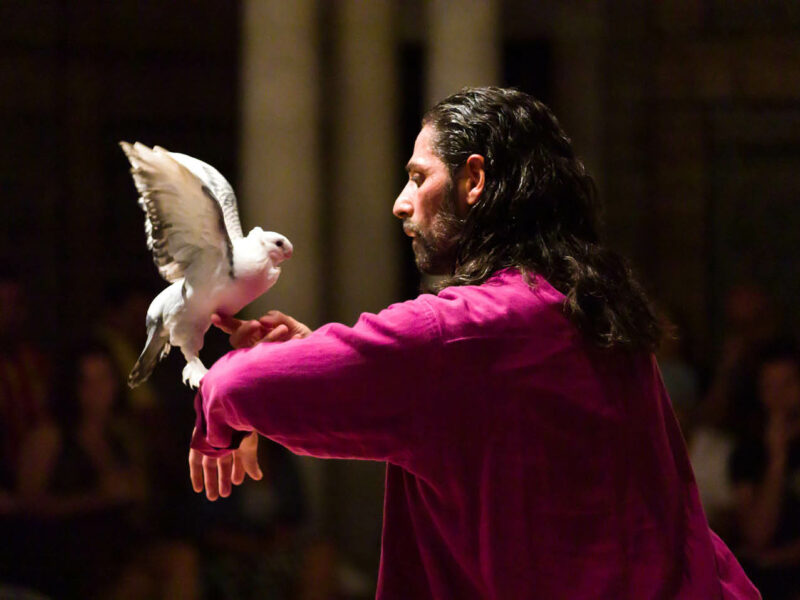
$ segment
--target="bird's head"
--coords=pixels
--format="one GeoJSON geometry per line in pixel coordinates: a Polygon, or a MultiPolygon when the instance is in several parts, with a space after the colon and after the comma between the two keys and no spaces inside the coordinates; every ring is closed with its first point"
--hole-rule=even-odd
{"type": "Polygon", "coordinates": [[[259,227],[255,227],[248,233],[247,238],[255,241],[262,245],[266,253],[275,266],[292,256],[293,248],[289,240],[284,236],[278,233],[265,231],[259,227]]]}

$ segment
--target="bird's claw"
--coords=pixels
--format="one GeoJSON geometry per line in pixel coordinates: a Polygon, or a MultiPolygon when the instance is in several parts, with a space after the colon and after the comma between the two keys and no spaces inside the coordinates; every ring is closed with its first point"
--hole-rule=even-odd
{"type": "Polygon", "coordinates": [[[195,359],[195,360],[188,362],[184,368],[182,373],[183,377],[183,383],[188,385],[193,389],[197,389],[203,376],[207,373],[207,369],[202,364],[199,359],[195,359]]]}

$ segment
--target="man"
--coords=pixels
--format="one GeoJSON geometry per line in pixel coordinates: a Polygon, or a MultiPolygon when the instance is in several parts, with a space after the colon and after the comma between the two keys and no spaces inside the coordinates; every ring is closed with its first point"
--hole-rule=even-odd
{"type": "Polygon", "coordinates": [[[196,399],[197,422],[189,462],[194,488],[213,498],[230,493],[230,483],[260,474],[254,461],[255,431],[301,454],[387,461],[382,555],[377,596],[383,599],[528,599],[759,598],[758,594],[724,544],[707,527],[681,436],[651,353],[659,338],[658,320],[623,262],[599,244],[592,183],[549,109],[523,92],[481,87],[452,95],[427,112],[408,167],[409,181],[393,206],[412,242],[419,269],[444,276],[439,293],[392,306],[376,315],[364,314],[353,328],[331,323],[313,332],[278,312],[248,323],[218,319],[237,345],[248,346],[262,339],[286,343],[264,343],[226,355],[206,375],[196,399]]]}

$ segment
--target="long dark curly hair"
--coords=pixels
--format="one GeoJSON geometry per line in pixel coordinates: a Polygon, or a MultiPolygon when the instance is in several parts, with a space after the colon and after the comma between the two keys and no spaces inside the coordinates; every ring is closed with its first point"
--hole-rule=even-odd
{"type": "Polygon", "coordinates": [[[435,128],[434,150],[454,179],[472,153],[484,156],[485,186],[481,197],[465,217],[452,273],[438,284],[439,289],[453,285],[480,284],[501,268],[515,267],[526,273],[537,272],[566,297],[565,312],[587,338],[599,346],[651,350],[657,347],[663,331],[658,317],[624,259],[601,244],[599,233],[599,207],[593,182],[552,112],[542,103],[521,91],[493,87],[467,88],[441,101],[424,115],[423,124],[435,128]]]}

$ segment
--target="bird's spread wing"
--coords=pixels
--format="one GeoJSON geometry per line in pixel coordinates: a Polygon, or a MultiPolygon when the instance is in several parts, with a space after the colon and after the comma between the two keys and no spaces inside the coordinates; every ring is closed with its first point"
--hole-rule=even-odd
{"type": "Polygon", "coordinates": [[[237,200],[232,186],[219,171],[210,165],[196,158],[180,153],[170,152],[169,154],[199,178],[200,178],[215,198],[222,209],[225,224],[230,240],[242,239],[243,234],[237,207],[237,200]]]}
{"type": "Polygon", "coordinates": [[[202,271],[223,265],[233,276],[233,257],[231,240],[226,229],[222,205],[203,181],[172,157],[169,152],[157,146],[152,149],[138,142],[132,145],[125,142],[119,142],[132,166],[131,172],[139,194],[139,203],[145,213],[145,226],[148,247],[153,253],[155,263],[161,275],[169,282],[197,273],[198,276],[207,276],[211,273],[202,271]]]}

